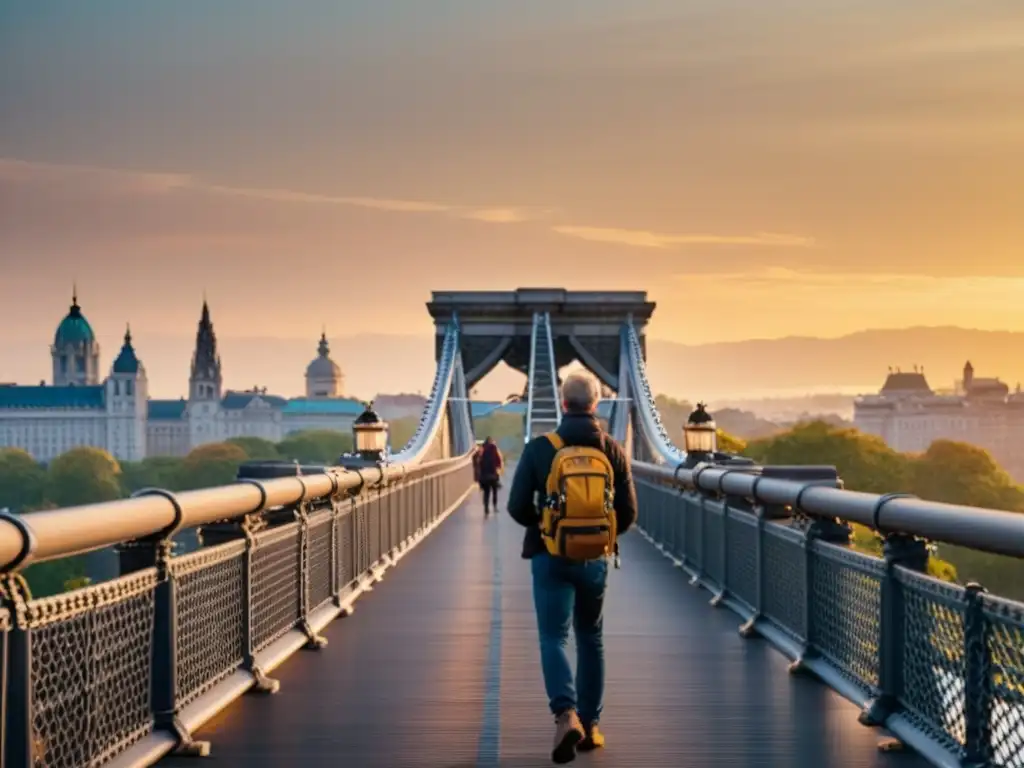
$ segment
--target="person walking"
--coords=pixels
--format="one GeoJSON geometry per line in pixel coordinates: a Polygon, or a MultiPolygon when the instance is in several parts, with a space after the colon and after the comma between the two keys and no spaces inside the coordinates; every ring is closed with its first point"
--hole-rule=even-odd
{"type": "Polygon", "coordinates": [[[478,450],[476,458],[476,469],[477,481],[483,493],[485,516],[489,514],[492,501],[496,513],[498,509],[497,495],[504,466],[503,457],[498,447],[489,435],[478,450]]]}
{"type": "Polygon", "coordinates": [[[579,752],[601,748],[606,741],[598,726],[603,707],[605,668],[603,636],[603,612],[608,572],[608,559],[616,550],[617,538],[637,521],[637,501],[629,461],[623,449],[602,429],[595,415],[601,391],[596,377],[583,370],[566,376],[561,392],[564,415],[557,432],[535,438],[526,445],[517,466],[509,493],[508,512],[525,530],[522,557],[531,561],[533,593],[539,633],[541,662],[549,706],[556,722],[552,760],[556,763],[570,763],[579,752]],[[574,628],[577,650],[577,670],[574,682],[567,651],[570,624],[574,628]]]}

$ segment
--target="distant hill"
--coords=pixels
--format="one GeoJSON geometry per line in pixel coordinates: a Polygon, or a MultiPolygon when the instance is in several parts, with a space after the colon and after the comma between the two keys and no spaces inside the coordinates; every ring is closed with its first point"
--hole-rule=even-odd
{"type": "Polygon", "coordinates": [[[1024,377],[1024,333],[983,331],[950,327],[920,328],[869,330],[834,339],[795,337],[772,340],[758,340],[690,346],[654,339],[648,341],[649,374],[654,390],[691,398],[724,399],[765,396],[785,391],[795,394],[826,391],[830,388],[868,392],[877,390],[883,382],[889,366],[899,366],[908,371],[914,365],[922,365],[932,388],[949,388],[960,376],[965,360],[970,360],[979,376],[997,376],[1012,387],[1024,377]]]}
{"type": "MultiPolygon", "coordinates": [[[[979,331],[952,327],[916,328],[865,331],[834,339],[803,337],[695,345],[687,345],[655,339],[648,340],[649,373],[654,391],[749,409],[751,404],[736,401],[785,394],[793,396],[822,392],[841,394],[874,391],[881,386],[889,366],[923,365],[929,381],[935,388],[949,387],[959,376],[964,362],[970,358],[979,376],[998,376],[1012,387],[1024,377],[1024,333],[979,331]]],[[[332,354],[346,375],[346,391],[367,400],[379,392],[429,393],[434,373],[434,349],[429,335],[367,335],[331,337],[332,354]]],[[[315,339],[223,338],[218,339],[228,387],[239,389],[260,385],[287,397],[302,393],[304,368],[315,355],[315,339]]],[[[153,397],[178,397],[185,391],[194,337],[146,337],[139,334],[135,344],[148,372],[153,397]]],[[[51,374],[47,342],[0,340],[0,381],[35,383],[51,374]]],[[[505,367],[481,382],[478,398],[501,398],[521,387],[522,376],[505,367]]],[[[102,369],[107,370],[121,340],[103,338],[102,369]]],[[[796,409],[847,414],[837,405],[814,404],[814,408],[801,403],[796,409]]]]}

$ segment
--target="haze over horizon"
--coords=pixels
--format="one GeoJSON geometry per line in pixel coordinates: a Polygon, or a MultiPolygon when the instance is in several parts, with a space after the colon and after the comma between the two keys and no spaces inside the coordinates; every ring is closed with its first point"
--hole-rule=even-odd
{"type": "MultiPolygon", "coordinates": [[[[947,326],[1024,332],[1024,214],[1024,99],[1024,5],[1017,1],[908,0],[895,7],[880,0],[782,0],[769,6],[749,0],[519,0],[484,4],[462,0],[287,5],[261,0],[160,4],[105,0],[80,5],[39,0],[0,9],[0,380],[28,381],[47,375],[47,349],[75,282],[109,365],[128,321],[160,395],[182,392],[202,294],[208,293],[232,386],[250,386],[232,376],[268,359],[231,341],[248,338],[308,339],[309,358],[323,324],[333,339],[374,333],[425,336],[432,330],[423,304],[432,289],[503,289],[542,284],[575,288],[646,289],[658,304],[650,337],[689,344],[797,336],[838,337],[867,328],[947,326]]],[[[430,347],[416,354],[411,369],[431,360],[430,347]]]]}

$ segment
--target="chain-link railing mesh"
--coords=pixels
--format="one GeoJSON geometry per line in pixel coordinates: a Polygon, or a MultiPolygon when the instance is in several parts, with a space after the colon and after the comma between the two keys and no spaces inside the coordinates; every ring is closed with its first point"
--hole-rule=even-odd
{"type": "Polygon", "coordinates": [[[171,683],[153,675],[154,654],[154,636],[172,638],[176,644],[175,707],[181,710],[244,665],[250,648],[256,653],[297,625],[308,614],[350,586],[376,560],[434,521],[472,485],[472,468],[467,460],[461,468],[402,482],[394,488],[313,513],[305,522],[289,523],[249,537],[239,528],[239,539],[169,560],[167,573],[174,600],[156,600],[158,569],[148,568],[110,582],[27,603],[17,603],[9,593],[2,596],[18,609],[14,618],[6,606],[0,606],[0,633],[11,631],[16,617],[17,630],[31,633],[31,654],[10,663],[29,663],[33,759],[38,768],[99,768],[144,738],[154,728],[154,689],[171,683]]]}
{"type": "Polygon", "coordinates": [[[1024,768],[1024,604],[984,595],[974,629],[969,634],[967,590],[900,567],[888,570],[884,560],[811,538],[799,527],[772,521],[759,528],[756,518],[744,511],[730,508],[725,518],[723,502],[640,479],[638,486],[641,526],[666,553],[678,557],[710,587],[723,586],[748,609],[760,608],[760,614],[826,661],[863,692],[865,700],[882,694],[882,642],[890,643],[899,678],[884,685],[899,698],[902,716],[958,758],[971,759],[970,749],[1000,768],[1024,768]],[[886,629],[886,640],[882,635],[882,592],[890,573],[895,574],[893,616],[898,625],[886,629]],[[758,546],[760,550],[760,606],[758,602],[758,546]]]}
{"type": "Polygon", "coordinates": [[[786,526],[770,523],[765,525],[762,545],[763,567],[762,589],[763,613],[778,626],[800,640],[807,637],[807,584],[806,553],[803,534],[786,526]]]}
{"type": "Polygon", "coordinates": [[[734,509],[728,508],[726,522],[726,541],[727,545],[726,564],[727,590],[752,609],[757,605],[757,564],[759,535],[757,525],[757,519],[749,513],[734,509]]]}
{"type": "Polygon", "coordinates": [[[954,752],[960,753],[966,740],[964,713],[966,672],[964,660],[965,637],[964,626],[966,602],[963,589],[899,568],[896,576],[903,586],[904,618],[904,635],[902,665],[903,675],[902,703],[912,713],[920,726],[954,752]]]}
{"type": "Polygon", "coordinates": [[[995,765],[1007,768],[1024,768],[1024,606],[997,598],[987,597],[983,601],[984,615],[988,625],[986,650],[991,661],[991,688],[993,699],[989,728],[992,748],[992,755],[995,765]]]}
{"type": "Polygon", "coordinates": [[[184,706],[231,674],[241,663],[246,651],[245,623],[244,562],[245,541],[241,540],[199,551],[172,561],[171,570],[177,583],[177,683],[177,705],[184,706]]]}
{"type": "Polygon", "coordinates": [[[150,569],[105,584],[27,603],[24,621],[32,635],[32,661],[31,680],[36,765],[46,768],[79,768],[99,765],[143,738],[152,728],[150,692],[155,571],[150,569]]]}
{"type": "Polygon", "coordinates": [[[292,523],[257,535],[253,554],[252,595],[252,645],[255,650],[260,650],[293,628],[301,618],[300,527],[298,523],[292,523]]]}
{"type": "Polygon", "coordinates": [[[815,541],[811,545],[812,563],[811,616],[811,642],[817,650],[864,689],[874,691],[879,686],[879,653],[881,614],[881,581],[885,568],[881,561],[837,546],[815,541]]]}
{"type": "Polygon", "coordinates": [[[317,512],[309,518],[306,545],[308,612],[315,610],[331,599],[333,592],[332,565],[332,545],[333,517],[330,511],[317,512]]]}

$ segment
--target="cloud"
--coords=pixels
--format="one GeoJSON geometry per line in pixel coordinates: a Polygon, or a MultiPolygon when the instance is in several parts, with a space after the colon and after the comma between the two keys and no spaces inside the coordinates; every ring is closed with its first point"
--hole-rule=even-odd
{"type": "Polygon", "coordinates": [[[338,196],[287,189],[224,185],[211,183],[191,174],[151,172],[80,165],[42,163],[0,157],[0,181],[29,184],[74,181],[119,194],[165,194],[184,191],[292,204],[349,206],[388,212],[441,214],[459,218],[495,224],[522,223],[546,214],[545,210],[522,207],[475,207],[428,201],[352,196],[338,196]]]}
{"type": "Polygon", "coordinates": [[[794,247],[812,247],[815,243],[813,238],[798,235],[771,233],[760,233],[753,235],[677,234],[665,234],[641,230],[569,225],[551,227],[554,231],[560,234],[592,241],[647,248],[664,249],[694,245],[723,245],[794,247]]]}

